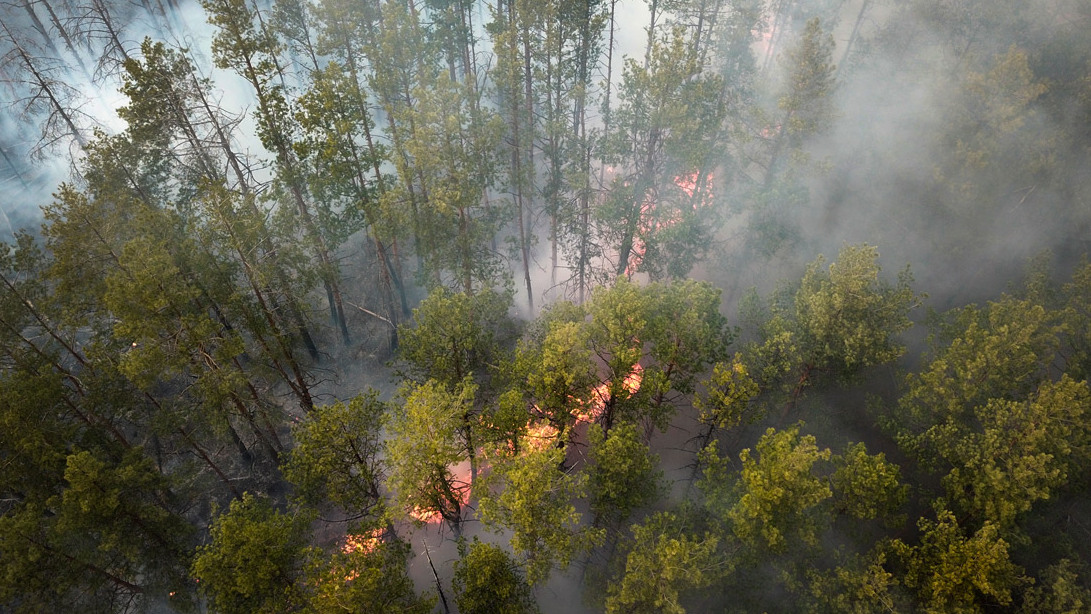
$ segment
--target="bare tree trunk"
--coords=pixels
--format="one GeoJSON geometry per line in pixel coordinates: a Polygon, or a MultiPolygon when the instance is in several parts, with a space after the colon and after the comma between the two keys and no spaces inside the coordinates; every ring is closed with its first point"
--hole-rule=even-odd
{"type": "MultiPolygon", "coordinates": [[[[532,61],[529,27],[523,31],[524,97],[526,128],[529,136],[526,140],[527,160],[527,166],[525,174],[532,204],[535,191],[534,178],[536,174],[534,155],[534,121],[535,116],[534,111],[532,61]]],[[[524,203],[521,203],[519,209],[519,225],[524,275],[530,312],[534,314],[534,299],[529,264],[530,260],[528,234],[524,226],[524,203]]],[[[533,217],[531,205],[527,205],[526,215],[533,217]]],[[[524,192],[521,188],[520,193],[524,192]]]]}
{"type": "Polygon", "coordinates": [[[839,62],[836,69],[838,74],[843,69],[852,50],[855,45],[858,38],[861,25],[867,11],[871,3],[871,0],[863,0],[852,30],[850,36],[845,45],[845,49],[839,62]]]}
{"type": "Polygon", "coordinates": [[[45,94],[49,101],[52,112],[60,116],[69,133],[75,140],[81,149],[86,149],[88,143],[76,125],[68,110],[60,102],[54,92],[50,81],[46,80],[43,75],[39,72],[29,57],[21,47],[17,47],[18,53],[33,76],[40,92],[45,94]]]}
{"type": "Polygon", "coordinates": [[[54,44],[52,38],[34,10],[32,5],[29,0],[23,0],[23,6],[30,19],[32,25],[39,34],[48,49],[56,59],[61,59],[61,54],[54,44]]]}
{"type": "MultiPolygon", "coordinates": [[[[251,191],[247,177],[243,172],[242,165],[230,142],[217,114],[206,97],[196,74],[191,72],[197,94],[210,121],[230,166],[237,179],[239,189],[246,202],[251,203],[256,219],[262,217],[248,197],[251,191]]],[[[307,325],[306,318],[290,295],[287,300],[290,315],[298,333],[312,360],[320,360],[320,354],[307,325]]],[[[271,261],[277,282],[287,291],[290,286],[283,270],[279,265],[275,247],[271,245],[267,231],[263,228],[260,233],[266,238],[262,244],[263,255],[271,261]]]]}
{"type": "MultiPolygon", "coordinates": [[[[29,189],[30,186],[28,185],[19,169],[13,162],[4,148],[0,145],[0,155],[15,175],[24,189],[29,189]]],[[[10,220],[9,222],[9,228],[10,226],[10,220]]]]}

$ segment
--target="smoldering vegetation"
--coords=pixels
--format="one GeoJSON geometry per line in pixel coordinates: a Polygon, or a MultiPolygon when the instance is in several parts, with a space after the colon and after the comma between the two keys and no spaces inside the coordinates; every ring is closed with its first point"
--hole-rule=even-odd
{"type": "Polygon", "coordinates": [[[1090,608],[1091,450],[1090,79],[1091,3],[1086,0],[363,0],[64,0],[3,0],[0,12],[0,398],[0,610],[288,612],[1082,612],[1090,608]]]}

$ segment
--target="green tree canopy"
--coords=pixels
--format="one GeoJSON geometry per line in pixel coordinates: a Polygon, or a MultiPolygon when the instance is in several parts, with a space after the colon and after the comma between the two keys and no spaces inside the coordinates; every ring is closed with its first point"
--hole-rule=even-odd
{"type": "Polygon", "coordinates": [[[817,545],[821,523],[822,510],[817,506],[833,495],[828,483],[815,472],[814,465],[821,461],[830,461],[830,449],[819,450],[813,435],[800,435],[798,426],[784,431],[769,428],[757,443],[756,454],[747,448],[740,453],[742,466],[738,488],[739,492],[737,501],[727,512],[735,535],[744,543],[757,550],[768,550],[782,552],[794,544],[817,545]]]}
{"type": "Polygon", "coordinates": [[[657,513],[643,523],[632,527],[633,544],[626,557],[624,571],[620,582],[610,584],[605,611],[611,614],[625,612],[685,614],[686,610],[681,603],[682,596],[691,590],[703,588],[717,581],[728,567],[717,550],[718,538],[708,534],[701,536],[688,534],[679,518],[670,513],[657,513]]]}
{"type": "Polygon", "coordinates": [[[937,507],[936,521],[921,517],[917,525],[921,533],[920,545],[910,546],[899,540],[893,542],[892,547],[905,567],[904,584],[915,591],[923,611],[931,614],[943,612],[972,614],[985,611],[988,606],[1004,606],[1012,603],[1012,592],[1027,581],[1018,567],[1010,560],[1007,542],[1000,537],[1000,529],[990,521],[971,534],[966,534],[950,511],[937,507]]]}
{"type": "Polygon", "coordinates": [[[539,611],[533,593],[520,568],[508,553],[498,546],[482,542],[476,538],[468,545],[460,543],[460,557],[454,564],[452,585],[459,612],[466,614],[531,614],[539,611]]]}
{"type": "Polygon", "coordinates": [[[210,542],[198,549],[191,570],[200,583],[201,590],[215,610],[227,614],[281,613],[301,610],[306,602],[304,590],[300,583],[308,558],[315,554],[308,546],[311,518],[305,514],[286,513],[275,509],[268,500],[246,493],[243,498],[233,501],[228,510],[217,516],[210,527],[210,542]]]}
{"type": "Polygon", "coordinates": [[[394,503],[397,508],[419,520],[436,514],[458,531],[461,525],[463,510],[473,485],[462,476],[454,474],[454,466],[470,459],[466,439],[459,433],[473,404],[476,386],[467,379],[453,391],[431,379],[420,386],[411,386],[403,391],[404,403],[392,406],[389,422],[389,437],[385,442],[386,458],[389,468],[386,484],[393,493],[394,503]]]}
{"type": "Polygon", "coordinates": [[[324,559],[315,558],[306,570],[307,605],[301,610],[307,614],[326,614],[336,612],[363,614],[378,612],[389,614],[426,614],[434,610],[436,598],[431,595],[418,596],[407,570],[407,557],[410,550],[407,544],[395,539],[369,538],[361,546],[337,550],[324,559]]]}
{"type": "Polygon", "coordinates": [[[555,565],[565,569],[579,554],[588,550],[601,536],[601,532],[583,525],[581,516],[573,501],[586,495],[586,477],[562,468],[563,450],[551,446],[540,449],[527,449],[493,467],[498,492],[481,496],[479,516],[488,528],[511,530],[511,545],[515,553],[524,559],[528,583],[537,584],[547,579],[555,565]]]}
{"type": "Polygon", "coordinates": [[[381,517],[383,500],[380,489],[385,477],[380,456],[383,451],[381,430],[388,407],[378,399],[377,391],[369,390],[346,403],[339,402],[329,406],[318,407],[293,428],[295,444],[283,468],[285,478],[295,485],[301,498],[310,505],[317,506],[329,502],[350,514],[375,520],[381,517]]]}

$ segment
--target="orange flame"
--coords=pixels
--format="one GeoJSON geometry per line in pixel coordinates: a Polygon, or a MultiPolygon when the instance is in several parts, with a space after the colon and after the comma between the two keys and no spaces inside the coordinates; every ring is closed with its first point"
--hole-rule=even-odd
{"type": "MultiPolygon", "coordinates": [[[[464,506],[469,503],[472,479],[469,461],[464,461],[449,468],[452,475],[452,489],[456,495],[460,506],[464,506]]],[[[420,507],[414,507],[409,513],[410,517],[422,523],[429,524],[439,524],[444,520],[438,511],[421,509],[420,507]]]]}
{"type": "Polygon", "coordinates": [[[382,532],[382,528],[376,528],[366,533],[360,534],[347,534],[341,547],[341,551],[346,554],[350,554],[356,552],[370,553],[379,545],[382,532]]]}
{"type": "MultiPolygon", "coordinates": [[[[633,245],[626,270],[626,275],[631,276],[636,272],[643,260],[647,249],[646,244],[640,237],[651,234],[655,231],[673,226],[682,221],[684,213],[682,209],[685,205],[669,211],[660,211],[658,216],[654,218],[649,215],[657,204],[652,200],[646,200],[641,207],[641,222],[637,236],[633,237],[633,245]]],[[[692,201],[691,207],[694,211],[708,204],[711,193],[713,174],[709,172],[702,180],[698,171],[689,174],[676,176],[673,183],[692,201]]]]}
{"type": "MultiPolygon", "coordinates": [[[[383,530],[379,527],[366,533],[358,534],[347,534],[341,547],[341,552],[345,554],[350,554],[358,552],[364,554],[368,554],[374,551],[378,546],[380,542],[383,530]]],[[[344,568],[344,582],[350,582],[358,578],[360,574],[358,570],[350,568],[344,568]]]]}
{"type": "Polygon", "coordinates": [[[547,449],[555,443],[560,434],[559,430],[547,422],[542,422],[536,423],[532,420],[528,425],[527,432],[521,441],[522,449],[527,450],[539,451],[547,449]]]}
{"type": "MultiPolygon", "coordinates": [[[[576,408],[572,410],[572,414],[581,422],[590,423],[597,421],[604,411],[610,396],[610,387],[609,382],[604,382],[593,389],[588,402],[579,402],[576,408]]],[[[637,362],[625,377],[622,383],[623,389],[630,395],[635,394],[640,388],[644,368],[637,362]]]]}

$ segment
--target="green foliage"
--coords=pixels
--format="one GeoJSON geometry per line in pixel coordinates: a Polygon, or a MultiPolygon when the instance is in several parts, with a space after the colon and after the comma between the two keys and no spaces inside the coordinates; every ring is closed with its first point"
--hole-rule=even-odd
{"type": "Polygon", "coordinates": [[[434,596],[417,596],[413,582],[407,572],[408,545],[401,541],[373,538],[364,547],[337,551],[324,560],[314,558],[306,571],[307,605],[301,610],[308,614],[327,614],[337,612],[364,614],[379,612],[386,614],[426,614],[433,611],[436,600],[434,596]]]}
{"type": "Polygon", "coordinates": [[[719,313],[719,291],[707,283],[693,282],[652,283],[643,288],[621,278],[612,288],[596,290],[589,306],[588,343],[605,367],[604,380],[607,393],[601,420],[608,431],[615,422],[648,420],[660,429],[665,429],[682,398],[693,393],[697,376],[726,355],[726,347],[731,338],[726,328],[726,320],[719,313]],[[632,378],[639,364],[641,371],[638,388],[634,390],[632,378]]]}
{"type": "Polygon", "coordinates": [[[1089,432],[1082,426],[1089,402],[1086,384],[1064,376],[1058,382],[1050,382],[1048,369],[1060,347],[1062,326],[1054,313],[1029,300],[1005,298],[982,309],[966,308],[955,313],[945,332],[951,341],[936,350],[936,355],[920,374],[908,377],[909,388],[899,402],[899,443],[920,459],[925,466],[944,474],[943,483],[950,501],[978,522],[991,522],[1004,531],[1010,530],[1019,516],[1066,483],[1071,467],[1084,465],[1089,432]]]}
{"type": "Polygon", "coordinates": [[[1047,179],[1054,160],[1057,135],[1040,121],[1037,100],[1048,93],[1048,87],[1031,70],[1027,51],[1013,44],[1008,50],[991,58],[985,72],[970,71],[960,80],[961,90],[952,99],[952,107],[946,115],[952,121],[942,136],[942,143],[950,158],[942,158],[935,171],[945,189],[951,192],[953,219],[968,223],[1011,189],[1021,189],[1027,181],[1038,182],[1047,179]]]}
{"type": "Polygon", "coordinates": [[[1080,584],[1080,579],[1077,573],[1078,565],[1070,559],[1063,559],[1045,570],[1038,585],[1027,588],[1022,607],[1019,611],[1025,614],[1078,614],[1091,608],[1091,590],[1080,584]]]}
{"type": "Polygon", "coordinates": [[[189,586],[185,571],[190,528],[181,517],[166,505],[167,481],[138,447],[116,455],[86,449],[50,459],[36,469],[50,471],[26,491],[9,489],[19,483],[3,483],[5,499],[0,522],[0,547],[5,553],[0,564],[0,602],[18,612],[49,611],[72,605],[88,612],[107,612],[126,607],[147,607],[152,599],[165,598],[170,590],[180,592],[176,605],[184,609],[190,601],[189,586]]]}
{"type": "Polygon", "coordinates": [[[228,510],[215,517],[210,528],[211,542],[197,549],[192,568],[193,575],[198,579],[202,591],[216,611],[228,614],[282,613],[300,610],[305,602],[304,591],[299,582],[308,559],[314,554],[308,546],[310,517],[305,514],[284,513],[274,509],[269,501],[247,493],[240,499],[233,501],[228,510]]]}
{"type": "MultiPolygon", "coordinates": [[[[194,66],[183,54],[149,38],[145,38],[140,46],[141,61],[130,57],[123,63],[124,71],[120,76],[122,83],[119,91],[128,98],[128,104],[118,109],[118,116],[126,121],[129,133],[135,142],[146,144],[145,154],[160,164],[174,137],[185,128],[184,108],[196,98],[194,86],[201,85],[210,86],[195,79],[194,66]]],[[[191,154],[208,156],[207,152],[186,152],[191,154]]]]}
{"type": "Polygon", "coordinates": [[[831,453],[829,449],[818,450],[814,436],[799,434],[799,426],[785,431],[767,430],[757,444],[756,457],[748,447],[740,453],[741,466],[738,501],[727,511],[734,533],[742,542],[759,551],[783,552],[797,543],[813,546],[817,545],[822,515],[820,504],[833,495],[827,482],[815,472],[815,463],[830,460],[831,453]]]}
{"type": "MultiPolygon", "coordinates": [[[[91,538],[98,549],[128,561],[136,569],[142,561],[166,560],[169,564],[180,560],[185,549],[189,530],[180,517],[163,503],[168,482],[156,469],[152,460],[144,455],[140,448],[132,448],[118,460],[103,457],[90,451],[75,452],[67,457],[64,475],[67,486],[60,498],[55,528],[60,532],[91,538]]],[[[177,578],[155,578],[160,571],[153,568],[146,571],[146,582],[178,581],[177,578]]]]}
{"type": "Polygon", "coordinates": [[[469,458],[464,436],[459,434],[467,414],[472,408],[476,386],[466,379],[453,391],[431,379],[423,384],[403,390],[404,404],[392,407],[389,422],[389,435],[385,442],[386,458],[389,470],[386,482],[397,508],[417,519],[437,514],[457,529],[462,519],[462,509],[472,485],[463,481],[453,473],[452,467],[469,458]]]}
{"type": "Polygon", "coordinates": [[[982,308],[968,307],[955,311],[946,330],[940,331],[950,339],[935,350],[933,358],[920,372],[907,378],[907,390],[898,403],[903,418],[912,431],[927,429],[932,425],[950,421],[972,423],[971,414],[992,399],[1023,399],[1036,388],[1053,360],[1059,344],[1059,329],[1052,315],[1042,306],[1026,300],[1005,297],[982,308]]]}
{"type": "Polygon", "coordinates": [[[832,95],[836,86],[835,67],[832,63],[832,52],[835,45],[832,35],[824,31],[818,17],[807,20],[797,44],[786,53],[784,61],[787,68],[788,76],[784,94],[778,99],[778,107],[785,112],[785,123],[788,133],[795,140],[804,135],[813,134],[830,123],[833,118],[832,95]]]}
{"type": "Polygon", "coordinates": [[[720,313],[721,291],[709,283],[689,280],[668,283],[653,283],[642,289],[648,300],[645,329],[640,333],[640,340],[649,345],[648,356],[653,360],[644,371],[644,386],[656,386],[652,391],[656,403],[661,403],[673,393],[688,395],[693,394],[696,378],[711,364],[726,357],[728,344],[734,339],[725,319],[720,313]]]}
{"type": "MultiPolygon", "coordinates": [[[[308,174],[309,185],[316,198],[317,210],[322,226],[333,244],[340,244],[367,225],[385,222],[374,183],[383,179],[372,177],[371,169],[384,161],[383,153],[356,141],[357,136],[374,128],[368,108],[360,105],[366,98],[355,77],[338,62],[330,62],[325,68],[314,73],[312,87],[298,98],[299,110],[295,116],[303,132],[303,139],[295,145],[295,150],[300,157],[314,165],[314,172],[308,174]]],[[[390,232],[389,224],[374,232],[390,232]]]]}
{"type": "Polygon", "coordinates": [[[589,476],[588,483],[591,500],[591,508],[597,517],[620,521],[628,518],[632,511],[653,501],[662,490],[661,484],[662,472],[656,469],[659,460],[658,455],[651,454],[647,445],[642,440],[635,424],[620,424],[605,435],[600,425],[592,425],[589,431],[589,456],[593,464],[588,471],[589,476]]]}
{"type": "Polygon", "coordinates": [[[425,281],[433,286],[446,285],[467,293],[504,283],[507,277],[491,245],[505,215],[500,203],[491,204],[482,196],[497,176],[497,155],[504,122],[478,101],[474,85],[456,81],[449,71],[422,67],[417,72],[412,92],[414,106],[400,109],[397,116],[404,121],[409,129],[404,142],[404,153],[411,162],[411,175],[402,180],[419,182],[419,193],[428,197],[416,209],[417,248],[423,255],[425,281]],[[450,275],[444,283],[443,274],[450,275]]]}
{"type": "Polygon", "coordinates": [[[908,499],[908,486],[900,483],[900,470],[898,466],[887,461],[884,454],[868,455],[865,443],[856,443],[848,446],[844,454],[833,457],[837,467],[831,479],[837,500],[836,506],[841,511],[857,519],[883,519],[893,526],[902,518],[897,514],[908,499]]]}
{"type": "Polygon", "coordinates": [[[712,523],[721,528],[725,532],[731,529],[722,527],[730,522],[728,514],[736,500],[734,484],[737,472],[732,465],[730,457],[721,456],[718,451],[720,444],[718,440],[712,439],[709,444],[698,453],[698,463],[703,469],[697,484],[704,498],[704,508],[709,512],[712,523]]]}
{"type": "Polygon", "coordinates": [[[580,415],[583,419],[599,422],[607,432],[617,423],[646,421],[662,429],[695,390],[697,379],[712,363],[723,358],[731,336],[719,311],[720,291],[707,283],[688,281],[649,284],[643,287],[622,278],[613,287],[596,289],[589,304],[583,307],[563,303],[546,313],[540,322],[532,325],[526,339],[518,345],[510,384],[526,401],[530,415],[547,418],[558,431],[564,431],[580,415]]]}
{"type": "Polygon", "coordinates": [[[976,422],[983,431],[961,429],[950,423],[932,428],[922,436],[953,467],[942,481],[951,501],[979,519],[992,521],[1002,528],[1010,527],[1019,515],[1029,510],[1036,501],[1049,498],[1052,492],[1066,483],[1071,462],[1087,460],[1087,445],[1091,440],[1091,433],[1086,426],[1086,416],[1091,413],[1091,398],[1086,383],[1074,381],[1065,376],[1058,383],[1045,382],[1029,401],[992,400],[975,411],[976,422]]]}
{"type": "Polygon", "coordinates": [[[479,541],[476,537],[468,547],[465,543],[460,543],[460,558],[454,563],[452,586],[459,612],[466,614],[531,614],[539,611],[531,587],[526,581],[519,567],[509,554],[500,547],[479,541]]]}
{"type": "Polygon", "coordinates": [[[511,384],[533,404],[534,412],[547,418],[560,431],[574,423],[574,414],[581,404],[591,399],[594,387],[599,383],[597,369],[587,337],[587,328],[582,322],[564,321],[553,321],[546,324],[547,330],[542,340],[527,339],[521,342],[516,351],[514,370],[518,379],[511,384]]]}
{"type": "Polygon", "coordinates": [[[797,41],[780,56],[787,75],[772,118],[758,117],[763,125],[768,125],[758,142],[769,142],[763,182],[754,195],[756,199],[755,215],[751,222],[760,239],[771,241],[766,246],[759,243],[758,249],[768,254],[774,253],[799,231],[796,226],[798,217],[791,212],[791,204],[807,202],[807,190],[791,171],[806,164],[810,158],[804,146],[806,139],[829,128],[835,117],[833,94],[836,87],[836,69],[832,61],[834,42],[832,35],[824,30],[818,16],[807,21],[797,41]]]}
{"type": "Polygon", "coordinates": [[[694,406],[700,411],[700,421],[720,429],[730,429],[747,420],[751,401],[760,391],[758,385],[750,376],[746,367],[737,354],[730,363],[724,362],[715,363],[712,372],[700,391],[694,397],[694,406]]]}
{"type": "MultiPolygon", "coordinates": [[[[254,88],[259,104],[255,112],[258,126],[257,134],[266,148],[278,154],[279,161],[282,165],[288,162],[286,158],[287,136],[293,127],[288,110],[288,104],[283,87],[274,82],[274,77],[279,69],[277,56],[283,50],[272,31],[255,23],[257,15],[243,0],[203,0],[202,5],[205,10],[209,24],[217,28],[211,47],[214,62],[218,68],[234,70],[254,88]]],[[[282,178],[291,182],[299,179],[291,176],[282,178]]]]}
{"type": "Polygon", "coordinates": [[[1000,536],[1000,528],[989,521],[968,537],[951,512],[938,507],[935,521],[923,517],[917,522],[921,535],[920,546],[909,546],[897,539],[891,545],[905,567],[904,584],[915,591],[920,601],[922,613],[973,613],[984,612],[987,605],[1009,605],[1012,601],[1012,591],[1027,581],[1019,568],[1010,561],[1007,543],[1000,536]]]}
{"type": "Polygon", "coordinates": [[[651,308],[651,294],[635,283],[620,278],[615,285],[596,289],[587,308],[591,323],[589,329],[590,344],[600,358],[605,361],[610,379],[611,394],[623,386],[622,380],[630,373],[643,354],[643,341],[640,337],[648,325],[651,308]]]}
{"type": "Polygon", "coordinates": [[[299,497],[309,505],[316,506],[329,502],[354,515],[376,518],[382,515],[382,502],[380,487],[384,479],[380,457],[383,450],[381,432],[387,408],[379,399],[377,391],[370,390],[350,400],[348,404],[339,402],[329,406],[318,407],[293,427],[294,447],[283,468],[285,478],[296,486],[299,497]]]}
{"type": "Polygon", "coordinates": [[[604,144],[606,162],[618,165],[618,175],[604,204],[593,211],[605,242],[618,252],[617,276],[627,276],[636,271],[647,272],[655,279],[684,277],[706,251],[717,223],[709,187],[717,141],[722,132],[726,109],[722,95],[724,83],[720,76],[704,70],[689,35],[680,26],[653,41],[646,65],[627,58],[618,95],[622,102],[617,109],[615,128],[607,135],[604,144]],[[681,186],[691,182],[689,190],[681,186]]]}
{"type": "Polygon", "coordinates": [[[482,290],[474,294],[454,293],[438,287],[413,312],[415,326],[402,325],[399,329],[400,357],[406,364],[405,376],[419,383],[431,379],[451,388],[455,387],[465,378],[473,376],[478,383],[488,381],[491,369],[500,360],[508,322],[507,313],[511,303],[511,295],[488,289],[482,290]]]}
{"type": "Polygon", "coordinates": [[[626,557],[624,572],[620,582],[610,584],[605,611],[611,614],[625,612],[685,614],[686,610],[680,603],[681,596],[688,592],[711,585],[724,573],[726,565],[717,551],[719,540],[713,535],[696,536],[688,533],[679,518],[668,512],[660,512],[641,524],[633,526],[633,545],[626,557]]]}
{"type": "Polygon", "coordinates": [[[893,613],[901,611],[895,588],[898,582],[894,575],[884,567],[887,555],[880,550],[865,556],[855,557],[845,565],[838,566],[827,572],[809,571],[810,578],[808,611],[844,614],[866,614],[877,611],[893,613]]]}
{"type": "Polygon", "coordinates": [[[893,361],[905,352],[895,337],[912,326],[907,313],[918,304],[920,299],[910,288],[908,271],[902,273],[894,287],[879,278],[878,248],[865,245],[842,247],[836,261],[827,266],[821,257],[810,264],[798,287],[783,291],[773,297],[767,308],[751,304],[748,308],[758,319],[758,339],[744,347],[743,360],[763,388],[772,388],[779,384],[793,401],[806,388],[819,383],[844,383],[854,381],[867,368],[893,361]]]}
{"type": "Polygon", "coordinates": [[[6,471],[0,472],[0,493],[21,493],[23,498],[31,500],[46,500],[52,495],[62,478],[67,456],[66,449],[68,443],[81,439],[81,429],[72,422],[64,402],[65,389],[61,375],[50,372],[45,364],[31,362],[32,369],[4,373],[0,378],[0,429],[5,435],[0,444],[0,452],[5,460],[6,471]]]}
{"type": "Polygon", "coordinates": [[[892,361],[904,353],[905,349],[893,337],[912,326],[907,314],[920,300],[909,287],[910,278],[907,271],[900,275],[897,285],[892,287],[879,279],[878,248],[862,245],[841,248],[837,259],[825,271],[821,257],[809,266],[794,297],[795,319],[799,326],[800,343],[806,348],[807,361],[816,368],[830,371],[838,377],[849,377],[868,367],[892,361]]]}
{"type": "Polygon", "coordinates": [[[554,446],[538,450],[529,449],[498,464],[493,470],[499,485],[499,492],[482,495],[478,514],[487,527],[511,531],[511,549],[525,561],[526,576],[528,583],[537,584],[546,580],[555,565],[565,569],[576,556],[586,551],[601,538],[601,532],[581,525],[581,516],[572,501],[586,494],[586,478],[561,469],[564,452],[554,446]]]}
{"type": "MultiPolygon", "coordinates": [[[[906,274],[884,282],[874,246],[848,246],[754,308],[751,342],[733,357],[718,288],[682,279],[712,248],[740,253],[725,276],[765,274],[749,256],[778,256],[791,269],[809,221],[832,229],[858,200],[885,203],[852,219],[852,231],[925,240],[929,270],[1008,232],[1011,255],[1046,236],[1069,251],[1087,225],[1090,88],[1086,1],[900,0],[893,9],[872,1],[652,0],[646,57],[623,61],[612,56],[627,4],[607,0],[399,1],[202,0],[214,37],[203,51],[148,41],[133,50],[131,27],[145,18],[108,2],[21,2],[2,30],[4,86],[57,137],[60,124],[76,138],[77,180],[57,188],[39,242],[24,232],[0,256],[0,612],[188,610],[428,612],[436,601],[414,594],[394,512],[453,524],[478,519],[510,536],[515,555],[475,541],[454,565],[455,596],[462,611],[535,611],[531,589],[589,550],[614,581],[593,599],[611,611],[683,611],[685,607],[799,611],[1074,612],[1091,608],[1086,582],[1068,559],[1041,571],[1059,552],[1075,557],[1091,459],[1091,263],[1059,289],[1041,264],[1024,293],[938,315],[931,351],[897,391],[873,375],[902,356],[910,310],[920,302],[906,274]],[[316,409],[310,390],[319,362],[332,369],[322,393],[348,399],[326,329],[311,333],[318,305],[328,304],[347,341],[338,263],[354,267],[344,294],[401,333],[403,396],[390,405],[372,393],[316,409]],[[513,354],[510,285],[502,242],[519,247],[530,293],[530,250],[547,232],[552,249],[550,293],[577,295],[532,323],[513,354]],[[695,427],[702,501],[664,512],[652,432],[695,427]],[[99,86],[121,81],[123,132],[83,139],[78,100],[54,97],[71,61],[99,86]],[[740,424],[836,407],[820,420],[886,450],[892,435],[905,453],[901,466],[857,443],[835,456],[799,430],[767,430],[755,443],[740,424]],[[296,503],[386,531],[322,556],[310,548],[309,513],[286,512],[245,491],[298,495],[296,503]],[[886,400],[902,394],[878,434],[842,386],[862,382],[886,400]],[[886,81],[881,95],[854,99],[852,121],[836,126],[839,81],[854,93],[878,69],[886,81]],[[840,71],[834,64],[833,17],[859,8],[840,71]],[[401,328],[393,288],[408,314],[405,277],[434,292],[401,328]],[[245,96],[221,96],[201,57],[242,78],[245,96]],[[640,509],[656,511],[600,551],[593,547],[640,509]],[[907,92],[938,113],[888,112],[907,92]],[[234,150],[249,125],[268,153],[234,150]],[[909,531],[900,515],[932,506],[939,511],[909,531]],[[812,187],[828,201],[824,221],[810,204],[812,187]],[[1037,587],[1021,576],[1013,557],[1041,577],[1037,587]],[[108,46],[90,75],[83,55],[108,46]],[[830,395],[797,404],[804,392],[825,386],[830,395]],[[720,232],[726,214],[741,236],[720,232]],[[830,165],[809,158],[838,150],[830,165]],[[1009,556],[1008,543],[1034,547],[1009,556]]],[[[0,184],[42,184],[5,130],[0,184]]],[[[161,34],[173,31],[158,3],[137,2],[161,34]]]]}
{"type": "Polygon", "coordinates": [[[804,238],[800,216],[810,202],[810,194],[797,176],[779,176],[766,185],[747,193],[745,199],[737,199],[746,203],[747,213],[747,231],[744,238],[747,254],[766,259],[793,254],[793,249],[801,243],[804,238]]]}
{"type": "Polygon", "coordinates": [[[1091,376],[1091,263],[1084,261],[1073,274],[1072,281],[1064,286],[1062,290],[1064,305],[1062,312],[1062,318],[1066,328],[1067,344],[1070,348],[1065,365],[1066,372],[1076,379],[1086,379],[1091,376]]]}

